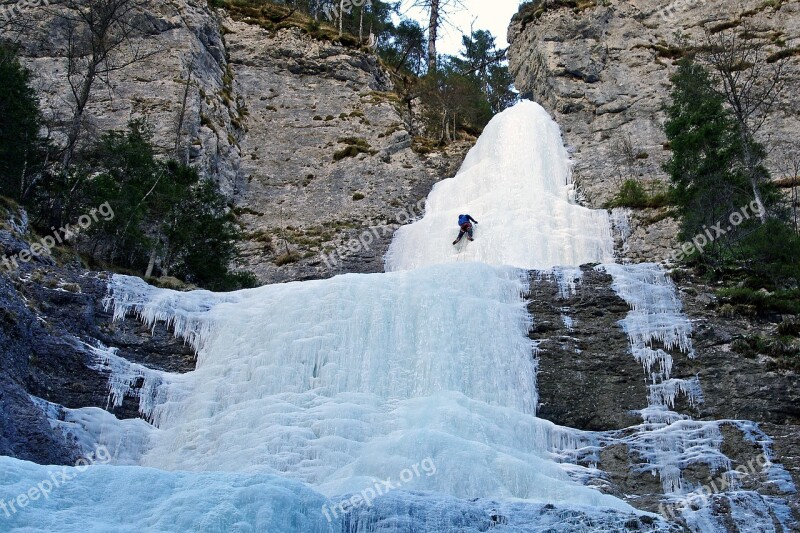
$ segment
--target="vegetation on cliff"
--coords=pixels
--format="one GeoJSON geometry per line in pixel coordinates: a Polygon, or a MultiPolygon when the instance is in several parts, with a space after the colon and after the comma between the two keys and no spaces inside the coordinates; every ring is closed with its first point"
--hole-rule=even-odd
{"type": "Polygon", "coordinates": [[[713,277],[738,283],[740,289],[723,295],[735,302],[746,302],[768,310],[798,312],[791,300],[800,280],[800,237],[790,223],[790,207],[761,163],[766,149],[743,125],[729,105],[717,79],[708,68],[690,55],[681,59],[673,81],[672,99],[665,128],[672,150],[672,156],[666,166],[672,181],[672,196],[680,216],[681,225],[680,240],[695,244],[686,255],[688,261],[713,277]],[[758,293],[760,289],[771,292],[758,293]]]}
{"type": "Polygon", "coordinates": [[[0,88],[0,187],[6,196],[19,200],[27,196],[37,175],[46,161],[48,145],[40,137],[39,133],[42,127],[42,118],[40,114],[34,90],[30,87],[30,73],[19,64],[14,50],[10,47],[0,47],[0,79],[4,80],[0,88]]]}
{"type": "Polygon", "coordinates": [[[35,93],[30,86],[30,74],[19,62],[13,49],[0,46],[0,74],[5,81],[0,95],[0,195],[17,201],[31,213],[33,225],[41,234],[67,239],[69,231],[54,228],[68,228],[104,204],[110,207],[80,230],[75,227],[71,240],[90,262],[147,275],[178,276],[189,282],[213,289],[223,290],[253,285],[253,278],[245,274],[232,274],[228,270],[239,234],[224,198],[212,181],[199,179],[197,171],[177,161],[157,159],[150,129],[143,121],[131,121],[128,131],[109,131],[74,152],[69,168],[62,167],[59,148],[40,133],[43,125],[35,93]]]}
{"type": "MultiPolygon", "coordinates": [[[[513,90],[513,80],[505,63],[505,49],[497,49],[494,35],[484,30],[476,30],[462,38],[463,48],[458,56],[436,55],[435,40],[431,43],[432,26],[424,28],[415,20],[403,17],[397,24],[392,19],[393,15],[400,16],[400,4],[377,1],[369,2],[348,2],[340,13],[339,2],[277,2],[265,0],[214,0],[211,5],[225,8],[234,18],[272,30],[293,27],[317,39],[326,40],[368,53],[375,53],[392,77],[400,100],[409,110],[410,117],[421,115],[421,123],[412,125],[412,134],[443,144],[456,139],[460,130],[473,135],[480,132],[493,115],[513,104],[517,97],[513,90]],[[420,103],[418,114],[413,108],[420,103]]],[[[446,15],[447,2],[440,2],[436,8],[429,2],[422,2],[428,10],[439,9],[438,16],[431,19],[431,25],[446,15]]]]}

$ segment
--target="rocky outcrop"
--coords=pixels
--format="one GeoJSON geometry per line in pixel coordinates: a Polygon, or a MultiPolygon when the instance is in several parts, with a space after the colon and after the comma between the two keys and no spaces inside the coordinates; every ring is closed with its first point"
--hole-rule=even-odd
{"type": "MultiPolygon", "coordinates": [[[[134,322],[113,322],[112,311],[103,307],[109,273],[86,272],[77,258],[61,257],[66,265],[56,267],[53,260],[45,257],[24,263],[12,272],[0,271],[0,398],[0,453],[45,464],[70,464],[78,457],[79,450],[72,443],[70,435],[54,427],[36,402],[38,398],[69,408],[96,407],[108,410],[120,419],[140,417],[137,390],[142,384],[134,382],[123,397],[114,403],[109,390],[112,369],[95,350],[104,346],[118,347],[117,354],[128,361],[171,372],[188,372],[194,368],[195,358],[194,352],[162,326],[152,330],[134,322]]],[[[10,255],[29,249],[30,235],[14,224],[2,223],[0,229],[0,254],[10,255]]]]}
{"type": "Polygon", "coordinates": [[[626,316],[630,307],[611,289],[611,277],[585,266],[582,270],[582,282],[576,291],[564,290],[556,276],[534,275],[528,308],[535,321],[530,337],[535,341],[539,364],[537,380],[540,403],[536,414],[560,425],[593,431],[600,431],[624,428],[638,423],[640,419],[633,413],[647,404],[647,395],[641,366],[628,354],[629,344],[627,335],[615,324],[626,316]]]}
{"type": "Polygon", "coordinates": [[[396,227],[422,214],[424,200],[434,182],[455,172],[469,143],[457,144],[445,152],[424,156],[413,151],[407,107],[391,89],[392,84],[371,53],[352,50],[331,42],[315,40],[294,27],[273,32],[246,22],[225,20],[226,38],[236,92],[248,114],[243,122],[247,130],[238,143],[242,151],[242,173],[246,177],[237,198],[237,212],[251,239],[243,248],[242,267],[254,271],[262,281],[273,282],[324,277],[345,272],[382,272],[384,255],[396,227]]]}
{"type": "Polygon", "coordinates": [[[47,464],[67,464],[77,459],[77,451],[68,446],[64,437],[52,430],[44,414],[29,397],[24,384],[30,370],[31,345],[27,340],[38,325],[37,321],[28,312],[24,302],[17,294],[9,279],[0,275],[0,296],[2,303],[0,310],[0,344],[3,348],[0,352],[0,365],[4,371],[0,375],[0,454],[14,456],[26,460],[47,464]]]}
{"type": "Polygon", "coordinates": [[[682,296],[688,315],[693,319],[695,346],[701,356],[682,365],[683,375],[697,375],[703,383],[705,400],[700,412],[705,416],[719,418],[748,418],[756,421],[797,427],[800,423],[800,376],[791,361],[762,351],[745,351],[740,348],[741,341],[759,336],[779,340],[778,326],[782,321],[781,315],[747,317],[728,312],[707,285],[691,277],[680,281],[682,296]]]}
{"type": "MultiPolygon", "coordinates": [[[[471,142],[459,143],[442,152],[421,155],[412,150],[413,114],[392,90],[392,83],[373,52],[317,38],[294,26],[267,29],[255,19],[230,17],[224,9],[210,9],[204,1],[182,0],[175,2],[146,2],[136,24],[141,33],[130,43],[145,58],[96,82],[86,113],[86,140],[110,129],[122,130],[131,119],[143,119],[153,127],[155,144],[162,155],[188,162],[206,176],[218,182],[246,235],[236,267],[254,272],[262,283],[325,277],[344,272],[382,272],[383,255],[398,224],[422,213],[419,205],[437,179],[454,174],[471,142]]],[[[24,62],[33,72],[45,117],[54,127],[55,141],[61,140],[71,117],[73,100],[67,80],[66,31],[65,17],[73,16],[62,5],[55,2],[52,9],[29,9],[10,27],[3,29],[3,37],[21,42],[24,62]]]]}
{"type": "MultiPolygon", "coordinates": [[[[661,167],[670,154],[663,130],[664,108],[668,101],[670,88],[669,76],[674,72],[678,31],[686,39],[700,42],[704,25],[710,27],[747,22],[757,29],[755,38],[769,42],[770,52],[792,54],[800,44],[800,6],[795,2],[768,2],[749,0],[733,4],[722,0],[699,2],[644,0],[631,1],[613,0],[580,3],[537,0],[526,5],[514,19],[509,29],[509,64],[519,90],[526,96],[539,102],[553,114],[574,154],[576,183],[587,205],[600,207],[614,196],[625,178],[640,180],[652,192],[662,190],[667,178],[661,167]]],[[[763,138],[778,148],[771,153],[770,168],[779,177],[784,146],[794,143],[799,134],[797,117],[800,113],[800,104],[795,97],[800,63],[795,56],[790,61],[786,89],[763,129],[763,138]]],[[[675,236],[677,224],[656,210],[646,210],[635,219],[635,231],[646,241],[645,231],[675,236]]],[[[640,246],[629,247],[632,260],[661,260],[668,256],[671,243],[643,254],[640,246]]]]}
{"type": "MultiPolygon", "coordinates": [[[[568,427],[597,432],[600,450],[582,465],[596,464],[604,474],[592,483],[600,489],[624,499],[640,509],[663,513],[664,494],[661,479],[642,466],[645,461],[630,443],[646,429],[640,411],[648,405],[648,378],[643,366],[632,357],[629,340],[620,323],[631,309],[613,290],[611,276],[588,265],[580,269],[555,269],[549,273],[532,273],[528,309],[535,320],[530,335],[535,344],[538,363],[537,385],[539,394],[537,416],[568,427]]],[[[683,272],[678,281],[684,310],[693,327],[694,358],[677,349],[668,349],[673,361],[671,377],[700,383],[700,396],[677,395],[673,412],[698,421],[720,421],[721,450],[734,467],[748,472],[741,480],[741,489],[755,491],[767,497],[784,497],[800,518],[800,497],[777,490],[781,483],[760,468],[751,467],[756,460],[763,461],[764,445],[792,478],[796,486],[800,486],[798,435],[799,375],[786,361],[766,354],[738,354],[735,341],[761,334],[774,337],[781,317],[720,316],[721,305],[703,282],[683,272]],[[735,421],[755,421],[763,435],[750,435],[750,426],[735,421]]],[[[682,468],[682,477],[695,487],[716,483],[719,475],[702,462],[691,463],[682,468]]],[[[714,496],[714,515],[720,517],[731,510],[722,494],[714,496]]]]}

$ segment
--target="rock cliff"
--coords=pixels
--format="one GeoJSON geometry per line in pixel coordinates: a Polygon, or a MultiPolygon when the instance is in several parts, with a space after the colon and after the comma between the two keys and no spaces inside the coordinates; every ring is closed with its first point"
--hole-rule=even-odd
{"type": "MultiPolygon", "coordinates": [[[[797,53],[800,42],[800,5],[796,2],[769,2],[750,0],[733,3],[721,0],[660,2],[656,0],[564,2],[560,0],[537,0],[526,4],[513,20],[508,33],[510,67],[520,92],[546,107],[561,126],[566,142],[575,154],[574,178],[586,204],[599,208],[612,198],[626,178],[638,179],[652,192],[662,189],[667,177],[661,167],[670,155],[663,129],[665,105],[669,102],[670,81],[681,41],[703,43],[703,27],[718,29],[746,24],[755,29],[753,38],[767,43],[769,53],[789,55],[786,87],[764,126],[762,138],[774,148],[768,165],[776,177],[780,176],[781,158],[787,145],[793,145],[800,134],[800,105],[796,97],[800,68],[797,53]]],[[[667,258],[677,229],[673,219],[665,216],[664,210],[645,210],[634,215],[628,258],[660,261],[667,258]]]]}
{"type": "MultiPolygon", "coordinates": [[[[557,269],[552,273],[533,273],[528,307],[535,321],[530,335],[535,344],[538,360],[539,416],[562,425],[595,432],[603,437],[595,460],[605,475],[594,481],[599,488],[628,500],[631,505],[656,512],[663,498],[662,483],[639,464],[642,459],[626,439],[642,430],[640,411],[652,400],[653,387],[648,386],[648,371],[631,355],[628,338],[620,323],[631,308],[613,289],[611,275],[586,265],[578,271],[557,269]]],[[[758,332],[774,335],[781,317],[759,320],[741,318],[719,319],[719,302],[706,285],[688,275],[678,284],[684,311],[692,324],[694,351],[691,357],[677,349],[668,350],[672,360],[672,378],[699,385],[697,390],[677,391],[671,410],[696,421],[719,421],[723,442],[721,450],[737,466],[747,465],[764,451],[734,420],[756,421],[776,459],[800,487],[797,435],[800,431],[800,380],[795,369],[774,355],[742,355],[735,342],[758,332]]],[[[741,486],[767,496],[779,495],[788,499],[796,514],[800,509],[798,495],[776,492],[776,484],[754,468],[741,486]]],[[[699,487],[715,480],[715,476],[704,463],[690,460],[680,468],[685,479],[699,487]]],[[[719,515],[725,515],[725,505],[716,504],[719,515]]]]}
{"type": "Polygon", "coordinates": [[[295,28],[272,32],[246,22],[227,20],[225,25],[234,89],[248,112],[243,122],[247,130],[238,143],[242,155],[241,168],[244,179],[236,197],[239,216],[251,237],[244,247],[243,266],[256,272],[262,280],[271,282],[322,277],[344,272],[382,272],[382,259],[396,227],[422,214],[423,201],[435,181],[454,173],[468,144],[458,144],[443,154],[420,155],[413,150],[408,113],[373,55],[311,38],[295,28]]]}
{"type": "MultiPolygon", "coordinates": [[[[107,80],[97,80],[89,100],[84,127],[87,141],[110,129],[124,129],[131,119],[144,119],[154,128],[154,142],[161,154],[187,162],[218,182],[246,235],[237,267],[253,271],[263,283],[325,277],[346,271],[381,272],[382,258],[396,226],[422,213],[420,204],[434,182],[455,172],[470,142],[457,143],[444,152],[420,154],[412,150],[412,114],[392,89],[392,83],[372,51],[317,38],[296,25],[276,26],[207,6],[204,1],[180,0],[173,2],[146,2],[134,21],[139,31],[129,45],[144,59],[111,73],[107,80]]],[[[32,71],[45,116],[54,127],[53,137],[61,140],[72,116],[73,99],[66,75],[69,67],[67,19],[76,15],[59,2],[48,8],[30,8],[2,32],[4,37],[19,42],[24,62],[32,71]]]]}

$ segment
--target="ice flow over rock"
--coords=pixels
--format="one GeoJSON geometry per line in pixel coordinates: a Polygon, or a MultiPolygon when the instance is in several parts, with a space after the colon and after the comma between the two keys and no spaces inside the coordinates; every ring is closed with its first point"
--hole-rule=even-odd
{"type": "Polygon", "coordinates": [[[509,265],[527,269],[548,269],[552,267],[613,261],[613,242],[608,212],[601,210],[590,210],[575,203],[569,155],[564,146],[558,126],[541,106],[533,102],[524,101],[498,115],[488,124],[477,143],[470,151],[456,177],[438,182],[427,199],[424,218],[397,231],[386,257],[386,270],[391,271],[412,269],[431,264],[473,261],[496,265],[509,265]],[[478,220],[478,238],[456,254],[451,243],[458,234],[457,220],[460,213],[468,213],[478,220]]]}
{"type": "MultiPolygon", "coordinates": [[[[536,364],[524,294],[529,282],[527,269],[550,269],[563,278],[564,290],[573,290],[581,276],[569,267],[612,260],[612,242],[608,214],[580,207],[571,201],[570,166],[557,126],[537,103],[523,102],[493,118],[456,177],[439,183],[429,197],[424,219],[399,230],[387,256],[385,274],[339,276],[329,280],[284,284],[226,294],[203,291],[184,293],[150,287],[138,278],[114,276],[108,301],[120,320],[130,313],[149,324],[167,322],[198,351],[197,369],[182,376],[151,372],[117,359],[112,347],[97,347],[99,359],[113,362],[111,378],[111,393],[118,398],[125,384],[144,381],[141,412],[155,425],[134,440],[140,449],[125,448],[127,461],[138,457],[139,466],[98,466],[74,475],[67,489],[53,491],[37,508],[11,514],[8,524],[31,531],[60,530],[343,531],[483,531],[500,523],[506,531],[533,531],[622,530],[639,514],[625,502],[581,484],[576,465],[561,465],[558,461],[584,445],[586,437],[536,417],[536,364]],[[456,255],[452,246],[458,213],[467,211],[481,222],[478,239],[456,255]],[[359,494],[362,503],[334,512],[338,503],[359,494]],[[392,489],[373,495],[383,481],[392,489]]],[[[47,469],[0,457],[0,497],[8,499],[47,476],[47,469]]],[[[92,432],[128,436],[134,425],[114,433],[103,427],[108,418],[70,413],[75,425],[85,420],[81,442],[92,432]]],[[[637,521],[640,530],[670,530],[662,520],[637,521]]]]}

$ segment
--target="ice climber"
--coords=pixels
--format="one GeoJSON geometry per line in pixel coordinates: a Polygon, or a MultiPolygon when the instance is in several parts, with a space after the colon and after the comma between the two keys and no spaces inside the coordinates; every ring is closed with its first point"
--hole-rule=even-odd
{"type": "Polygon", "coordinates": [[[477,224],[479,223],[468,214],[461,214],[458,218],[458,224],[460,227],[460,231],[458,236],[456,240],[451,244],[456,245],[463,237],[466,233],[469,241],[473,241],[474,231],[472,223],[477,224]]]}

